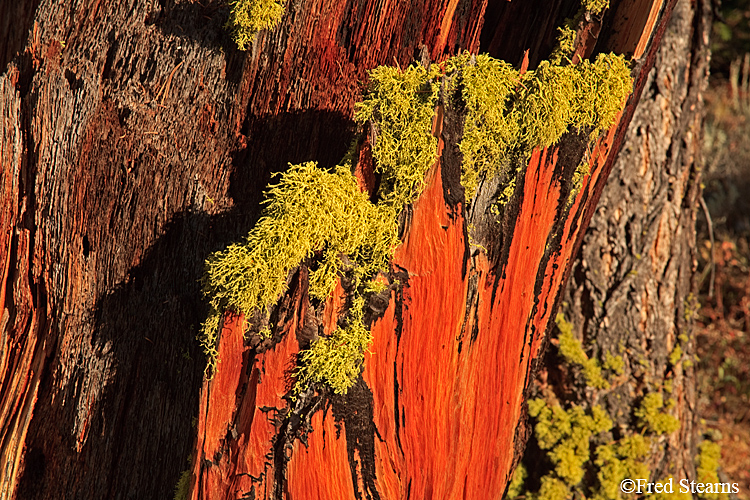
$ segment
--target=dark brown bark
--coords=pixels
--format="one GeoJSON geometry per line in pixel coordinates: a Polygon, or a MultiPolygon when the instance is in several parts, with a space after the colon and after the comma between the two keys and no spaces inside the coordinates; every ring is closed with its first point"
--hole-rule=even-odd
{"type": "MultiPolygon", "coordinates": [[[[517,34],[541,40],[530,59],[542,59],[572,2],[533,1],[501,6],[491,24],[484,20],[485,2],[454,1],[398,2],[290,2],[280,27],[260,34],[247,54],[234,50],[222,29],[228,10],[221,2],[104,2],[83,0],[62,5],[49,0],[38,3],[29,32],[15,31],[2,53],[7,60],[23,47],[0,78],[0,145],[2,209],[0,223],[3,304],[0,412],[2,427],[2,498],[154,498],[168,498],[194,450],[195,430],[202,378],[203,360],[194,336],[207,311],[198,288],[206,256],[243,236],[258,216],[258,205],[271,173],[310,159],[331,167],[343,157],[353,136],[352,107],[368,70],[380,64],[407,65],[425,45],[434,61],[463,49],[478,51],[481,30],[496,55],[519,61],[524,49],[512,46],[517,34]],[[544,12],[549,19],[537,26],[534,12],[544,12]]],[[[509,418],[491,424],[513,430],[530,358],[541,341],[573,247],[601,189],[650,64],[672,2],[654,1],[655,23],[632,26],[633,38],[605,48],[635,53],[637,90],[618,126],[603,140],[594,175],[577,200],[581,209],[569,215],[556,200],[538,209],[568,236],[557,242],[551,233],[532,236],[541,254],[533,271],[546,280],[546,265],[553,269],[543,286],[517,262],[508,265],[514,229],[532,222],[519,216],[524,198],[530,203],[550,186],[566,198],[571,175],[581,156],[580,138],[571,134],[559,148],[536,152],[526,185],[522,184],[502,226],[510,231],[501,242],[486,240],[497,249],[468,275],[495,279],[492,299],[511,268],[527,277],[531,287],[523,305],[536,315],[528,324],[512,323],[512,341],[523,346],[524,366],[512,359],[514,383],[508,390],[509,418]],[[562,250],[554,255],[546,251],[549,240],[562,250]]],[[[370,390],[394,394],[393,388],[361,383],[349,399],[338,402],[336,419],[374,438],[372,421],[351,420],[370,390]]],[[[345,451],[339,465],[374,498],[372,476],[355,469],[354,454],[372,464],[371,447],[339,442],[345,451]]],[[[457,200],[448,200],[452,215],[456,262],[466,259],[463,220],[457,200]]],[[[240,343],[237,363],[245,377],[251,377],[256,352],[240,343]]],[[[219,464],[221,457],[197,457],[199,474],[219,464]]],[[[318,411],[314,422],[336,435],[331,419],[318,411]]],[[[283,498],[285,470],[280,470],[272,494],[283,498]]],[[[435,184],[435,203],[436,210],[445,208],[441,184],[435,184]]],[[[237,442],[227,431],[220,448],[227,453],[237,442]]],[[[401,257],[403,263],[423,252],[418,245],[401,257]]],[[[512,456],[512,431],[500,454],[512,456]]],[[[419,338],[414,343],[412,370],[417,372],[419,338]]],[[[621,13],[615,5],[604,25],[621,13]]],[[[603,32],[602,40],[614,40],[612,32],[603,32]]],[[[431,230],[415,224],[414,234],[431,230]]],[[[590,54],[596,42],[581,45],[590,54]]],[[[513,307],[510,291],[503,307],[513,307]]],[[[502,485],[510,467],[498,474],[502,485]]],[[[343,499],[355,493],[342,489],[343,499]]]]}
{"type": "Polygon", "coordinates": [[[648,461],[652,481],[668,477],[696,479],[695,460],[697,453],[693,318],[697,308],[697,292],[694,277],[696,258],[695,222],[700,187],[703,105],[702,97],[708,82],[708,41],[711,13],[711,2],[682,0],[678,2],[619,155],[587,232],[560,308],[589,355],[603,362],[607,353],[624,359],[624,371],[606,391],[586,386],[570,367],[562,370],[557,348],[548,350],[537,389],[551,387],[563,405],[582,404],[587,407],[597,404],[605,408],[615,424],[612,437],[619,440],[625,433],[642,431],[633,413],[646,394],[657,392],[677,402],[672,414],[680,420],[679,431],[657,437],[648,461]],[[670,356],[678,346],[683,354],[670,360],[670,356]],[[670,383],[671,392],[664,389],[670,383]]]}

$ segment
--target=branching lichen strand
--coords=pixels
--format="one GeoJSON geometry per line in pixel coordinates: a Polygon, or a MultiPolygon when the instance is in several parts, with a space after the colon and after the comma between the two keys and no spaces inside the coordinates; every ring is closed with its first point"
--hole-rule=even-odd
{"type": "Polygon", "coordinates": [[[345,394],[358,376],[364,359],[364,354],[372,340],[371,334],[365,326],[363,320],[364,298],[357,294],[352,301],[346,327],[338,327],[330,337],[320,337],[314,341],[309,349],[302,351],[301,356],[301,366],[297,373],[296,391],[300,392],[311,383],[326,383],[338,394],[345,394]]]}
{"type": "Polygon", "coordinates": [[[583,478],[584,470],[583,465],[589,461],[590,455],[589,449],[592,436],[610,430],[613,424],[604,410],[597,406],[592,407],[591,414],[587,415],[581,406],[574,406],[567,411],[558,405],[549,407],[543,399],[536,399],[528,401],[529,415],[537,420],[534,431],[541,450],[548,450],[548,455],[555,467],[553,475],[548,478],[553,481],[547,487],[551,487],[554,481],[562,481],[566,487],[566,493],[569,488],[579,483],[583,478]]]}
{"type": "MultiPolygon", "coordinates": [[[[452,87],[461,90],[461,96],[467,107],[463,138],[459,145],[463,155],[462,180],[468,199],[472,198],[481,177],[507,173],[511,160],[524,165],[535,148],[552,146],[572,127],[591,131],[590,139],[594,138],[603,130],[611,127],[632,90],[632,80],[628,65],[623,56],[601,53],[594,62],[585,60],[578,64],[563,64],[561,60],[541,62],[536,70],[521,74],[506,63],[485,55],[471,56],[464,54],[451,59],[446,66],[447,74],[456,73],[457,81],[452,87]]],[[[570,33],[564,32],[561,43],[571,44],[570,33]]]]}
{"type": "Polygon", "coordinates": [[[375,129],[376,135],[372,150],[376,165],[376,171],[382,174],[378,195],[381,204],[392,206],[398,213],[421,193],[426,172],[435,163],[438,139],[431,134],[432,119],[437,101],[439,72],[435,65],[430,72],[421,65],[412,65],[403,71],[397,68],[382,66],[371,71],[369,90],[363,101],[357,105],[355,119],[361,123],[370,122],[375,129]]]}
{"type": "Polygon", "coordinates": [[[213,373],[217,335],[222,312],[230,310],[251,319],[258,309],[273,304],[286,289],[288,273],[302,261],[320,251],[323,260],[318,269],[310,274],[310,295],[321,300],[327,298],[335,287],[340,265],[339,255],[344,254],[355,263],[357,276],[366,277],[374,275],[377,270],[386,268],[398,239],[393,208],[386,206],[376,206],[370,202],[366,193],[361,192],[348,166],[338,167],[333,173],[320,169],[313,162],[292,166],[267,193],[264,214],[243,242],[231,245],[225,250],[211,256],[207,261],[203,292],[210,299],[211,313],[203,327],[202,342],[209,359],[208,375],[213,373]]]}
{"type": "Polygon", "coordinates": [[[492,176],[501,173],[507,163],[507,154],[518,140],[520,119],[509,101],[520,81],[519,73],[507,63],[485,55],[471,56],[465,53],[449,60],[446,69],[446,74],[456,73],[454,88],[462,89],[461,96],[467,108],[467,114],[459,147],[463,156],[462,177],[461,181],[466,191],[467,200],[474,196],[480,175],[492,176]]]}
{"type": "Polygon", "coordinates": [[[608,389],[610,385],[608,381],[601,375],[601,367],[596,359],[591,359],[586,355],[581,343],[575,336],[573,332],[573,325],[566,320],[561,312],[556,318],[556,323],[560,332],[558,345],[560,353],[565,360],[569,363],[580,367],[588,385],[600,389],[608,389]]]}
{"type": "Polygon", "coordinates": [[[583,0],[582,3],[584,9],[589,12],[596,15],[601,14],[605,10],[609,8],[610,0],[583,0]]]}
{"type": "Polygon", "coordinates": [[[230,15],[226,27],[240,50],[246,50],[247,46],[252,43],[255,36],[261,30],[274,28],[280,21],[284,12],[284,0],[231,0],[230,5],[230,15]]]}

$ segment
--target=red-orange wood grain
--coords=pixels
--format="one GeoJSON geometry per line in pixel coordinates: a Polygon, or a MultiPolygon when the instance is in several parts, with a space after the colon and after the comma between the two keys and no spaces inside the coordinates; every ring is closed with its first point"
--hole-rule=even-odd
{"type": "MultiPolygon", "coordinates": [[[[591,172],[569,208],[564,201],[563,179],[554,172],[559,153],[557,147],[534,151],[525,173],[523,193],[508,256],[500,277],[481,251],[470,259],[468,269],[463,270],[466,248],[463,213],[445,204],[439,161],[428,173],[424,192],[414,206],[408,231],[393,260],[394,268],[408,270],[400,298],[394,291],[384,315],[372,325],[373,343],[365,359],[363,378],[372,393],[373,421],[378,434],[375,443],[376,486],[381,498],[468,499],[500,498],[506,486],[515,452],[515,437],[532,360],[538,354],[581,223],[580,204],[591,197],[590,190],[603,169],[616,126],[592,149],[591,172]],[[551,250],[555,223],[564,220],[561,244],[551,250]],[[474,275],[478,284],[473,302],[467,297],[468,277],[474,275]],[[467,314],[467,304],[477,304],[473,313],[467,314]],[[563,219],[561,209],[571,214],[563,219]]],[[[286,468],[284,494],[289,499],[352,499],[355,481],[362,483],[361,470],[350,464],[346,446],[346,434],[328,412],[316,412],[305,444],[295,440],[286,468]]],[[[261,481],[237,480],[229,489],[235,496],[252,488],[267,493],[274,487],[268,471],[261,481]]],[[[241,358],[241,342],[221,340],[220,355],[241,358]]],[[[278,385],[266,402],[255,401],[255,405],[283,406],[284,385],[278,385]]],[[[266,352],[260,357],[288,357],[295,349],[285,350],[293,334],[274,348],[285,353],[266,352]]],[[[334,322],[340,310],[340,301],[328,301],[325,325],[334,322]]],[[[216,404],[211,396],[202,406],[222,408],[226,414],[233,412],[232,404],[216,404]]],[[[196,498],[235,498],[203,489],[196,498]]],[[[221,336],[242,337],[230,321],[221,336]]],[[[274,430],[261,421],[262,434],[270,437],[274,430]]],[[[209,384],[222,384],[229,375],[219,375],[209,384]]],[[[239,454],[260,453],[263,447],[257,446],[239,454]]],[[[216,483],[214,491],[227,492],[227,485],[216,483]]],[[[207,457],[215,450],[203,444],[202,453],[207,457]]],[[[219,440],[227,424],[212,433],[219,440]]],[[[240,436],[238,444],[249,441],[240,436]]]]}
{"type": "MultiPolygon", "coordinates": [[[[401,276],[382,315],[372,325],[373,344],[366,354],[362,378],[371,394],[374,460],[374,488],[368,489],[367,457],[348,440],[359,439],[324,406],[313,413],[305,444],[297,439],[285,453],[283,473],[243,481],[216,491],[203,490],[192,498],[237,498],[253,489],[258,498],[342,500],[354,498],[411,499],[500,499],[506,487],[518,448],[524,444],[517,441],[524,392],[532,374],[533,362],[543,345],[566,273],[618,146],[618,134],[627,126],[634,98],[612,127],[589,150],[590,174],[585,176],[575,196],[569,201],[573,165],[560,165],[565,145],[582,139],[564,137],[559,145],[534,151],[523,173],[510,212],[512,232],[508,250],[501,259],[470,249],[462,204],[450,207],[446,200],[440,160],[427,173],[425,190],[413,206],[403,239],[392,262],[393,270],[401,276]]],[[[358,175],[363,189],[372,187],[370,150],[365,143],[359,154],[358,175]]],[[[323,328],[330,333],[341,310],[341,298],[326,303],[323,328]]],[[[589,54],[596,37],[580,37],[578,51],[589,54]]],[[[636,76],[636,98],[644,82],[649,54],[636,76]]],[[[267,405],[284,408],[281,388],[267,405]]],[[[440,137],[444,115],[439,107],[434,132],[440,137]]],[[[636,39],[650,38],[655,25],[651,22],[636,39]]],[[[208,475],[207,468],[195,467],[196,478],[208,475]]],[[[214,404],[204,396],[201,411],[214,404]]],[[[198,445],[198,458],[211,450],[198,445]]],[[[439,154],[445,146],[441,137],[439,154]]],[[[222,340],[219,356],[224,356],[222,340]]]]}
{"type": "MultiPolygon", "coordinates": [[[[501,2],[502,15],[485,19],[486,1],[420,0],[290,2],[279,28],[261,33],[248,54],[216,49],[223,22],[214,5],[188,1],[119,3],[96,0],[76,2],[61,11],[54,2],[40,2],[24,53],[1,77],[0,277],[0,379],[0,458],[8,467],[0,479],[0,490],[15,491],[26,451],[33,450],[19,495],[24,498],[166,496],[183,466],[200,367],[189,369],[198,297],[197,284],[203,259],[257,216],[257,202],[271,172],[298,161],[337,162],[346,149],[352,109],[368,70],[380,64],[408,64],[423,47],[435,62],[464,48],[477,53],[482,30],[492,51],[516,44],[519,56],[531,46],[530,68],[541,58],[546,38],[552,38],[561,2],[550,2],[541,26],[530,28],[540,2],[501,2]]],[[[498,261],[480,253],[468,255],[462,205],[445,205],[440,162],[428,173],[426,192],[416,204],[392,270],[403,276],[381,318],[373,324],[374,343],[366,359],[360,394],[371,394],[374,460],[352,445],[352,428],[333,414],[337,401],[314,410],[305,440],[279,441],[289,401],[290,371],[309,317],[304,281],[283,298],[288,316],[281,322],[273,342],[256,352],[242,339],[243,319],[226,316],[219,345],[219,373],[202,387],[191,475],[192,498],[237,498],[254,492],[255,498],[344,499],[366,490],[379,498],[485,498],[501,494],[511,467],[523,390],[580,231],[585,226],[629,115],[594,156],[597,166],[569,213],[560,212],[565,180],[555,173],[557,150],[537,151],[525,171],[508,254],[498,261]],[[552,224],[563,220],[558,245],[550,239],[552,224]]],[[[636,54],[651,40],[663,1],[625,1],[649,11],[643,23],[623,25],[636,54]]],[[[323,332],[331,332],[339,313],[341,297],[337,295],[324,312],[323,332]]],[[[363,186],[372,189],[371,165],[362,165],[363,186]]],[[[644,82],[648,64],[635,70],[644,82]]]]}

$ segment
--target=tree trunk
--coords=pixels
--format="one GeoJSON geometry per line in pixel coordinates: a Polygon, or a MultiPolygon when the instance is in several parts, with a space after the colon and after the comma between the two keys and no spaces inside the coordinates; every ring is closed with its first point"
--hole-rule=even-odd
{"type": "MultiPolygon", "coordinates": [[[[653,481],[674,477],[675,487],[680,479],[704,481],[696,472],[698,449],[694,366],[695,352],[693,324],[698,305],[695,279],[696,249],[695,224],[700,188],[703,106],[702,97],[708,83],[708,38],[711,27],[711,2],[680,0],[677,4],[617,160],[585,236],[560,308],[562,327],[552,334],[556,347],[547,352],[533,393],[551,403],[566,407],[603,408],[613,423],[612,431],[592,440],[595,445],[622,442],[633,434],[643,433],[650,441],[650,450],[641,460],[650,475],[642,478],[653,481]],[[593,387],[581,370],[563,354],[561,330],[571,327],[575,338],[582,342],[586,354],[602,366],[611,379],[608,387],[593,387]],[[657,411],[675,418],[677,423],[668,431],[638,416],[649,395],[658,395],[666,405],[657,411]],[[622,361],[621,366],[613,371],[613,357],[622,361]]],[[[534,441],[524,461],[531,465],[527,487],[533,490],[548,471],[537,465],[549,454],[534,441]]],[[[596,489],[598,482],[593,451],[587,477],[577,488],[589,492],[596,489]]]]}
{"type": "MultiPolygon", "coordinates": [[[[288,2],[281,25],[259,34],[247,54],[234,49],[223,30],[228,8],[219,3],[39,1],[22,50],[0,76],[0,155],[2,159],[0,241],[2,327],[0,407],[3,498],[162,498],[171,496],[181,471],[189,470],[192,498],[483,498],[501,496],[524,438],[516,433],[532,362],[540,350],[575,248],[592,214],[648,74],[674,1],[626,0],[614,4],[602,20],[592,18],[581,23],[576,47],[577,59],[607,50],[634,55],[634,93],[613,127],[600,136],[591,151],[590,173],[568,205],[573,175],[586,150],[586,139],[571,131],[553,147],[535,150],[497,224],[480,217],[497,197],[487,188],[468,211],[459,182],[460,159],[456,153],[459,112],[443,106],[434,126],[443,154],[427,175],[425,191],[410,210],[392,268],[393,285],[370,319],[374,341],[357,384],[343,397],[322,390],[296,406],[289,399],[288,367],[304,342],[296,336],[310,318],[304,268],[277,308],[273,341],[261,347],[247,344],[237,330],[243,319],[227,316],[220,340],[218,372],[212,380],[202,379],[204,362],[194,337],[207,312],[198,286],[206,257],[245,235],[260,215],[259,203],[271,173],[310,159],[331,167],[345,155],[355,131],[351,110],[369,70],[384,63],[405,66],[421,52],[438,62],[461,50],[485,50],[518,64],[527,48],[531,67],[549,54],[561,21],[579,8],[571,1],[502,2],[489,8],[485,2],[288,2]],[[474,223],[476,248],[469,246],[467,224],[474,223]]],[[[21,46],[16,31],[0,54],[13,55],[21,46]]]]}

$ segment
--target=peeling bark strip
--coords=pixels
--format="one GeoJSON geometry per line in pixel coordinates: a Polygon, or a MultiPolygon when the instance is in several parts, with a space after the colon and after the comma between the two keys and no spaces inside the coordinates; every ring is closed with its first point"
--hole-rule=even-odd
{"type": "MultiPolygon", "coordinates": [[[[543,58],[568,3],[561,1],[504,2],[485,20],[485,1],[376,2],[371,0],[290,2],[278,28],[260,33],[248,54],[235,51],[223,29],[228,10],[222,3],[73,0],[67,3],[39,1],[24,43],[2,48],[3,55],[24,47],[0,75],[0,160],[0,257],[3,299],[0,320],[0,420],[2,424],[0,494],[5,498],[169,498],[181,472],[190,468],[194,498],[299,498],[485,498],[488,491],[501,493],[510,470],[522,393],[581,228],[585,226],[635,102],[630,102],[620,123],[594,149],[592,174],[567,212],[565,202],[574,165],[560,161],[578,140],[571,136],[549,150],[535,152],[498,224],[480,219],[486,204],[465,215],[459,196],[446,209],[442,165],[434,165],[394,263],[404,271],[382,317],[371,326],[376,339],[360,383],[345,400],[309,395],[287,410],[288,366],[300,347],[294,333],[318,327],[307,308],[303,290],[289,294],[274,341],[261,352],[244,345],[238,335],[242,319],[227,317],[218,361],[229,367],[222,382],[206,382],[198,398],[202,369],[194,333],[205,314],[198,284],[207,255],[244,235],[258,216],[257,203],[271,173],[310,159],[332,166],[343,156],[351,138],[353,104],[368,70],[381,64],[407,65],[424,46],[436,62],[462,49],[478,52],[481,30],[493,54],[514,62],[530,46],[532,65],[543,58]],[[467,254],[466,220],[490,227],[475,238],[490,251],[467,254]],[[532,26],[528,20],[545,11],[544,25],[532,26]],[[198,407],[198,442],[190,424],[198,407]]],[[[633,48],[610,44],[606,50],[634,52],[641,40],[651,40],[635,76],[644,82],[671,1],[652,24],[641,26],[633,48]]],[[[628,14],[615,5],[603,21],[599,41],[610,37],[608,16],[628,14]]]]}

